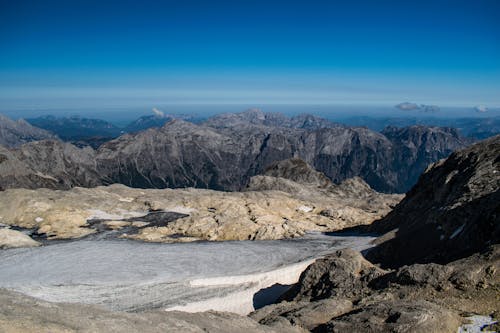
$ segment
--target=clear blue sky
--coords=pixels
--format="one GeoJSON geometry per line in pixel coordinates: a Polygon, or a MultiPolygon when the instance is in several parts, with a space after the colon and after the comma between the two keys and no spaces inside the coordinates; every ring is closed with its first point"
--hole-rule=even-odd
{"type": "Polygon", "coordinates": [[[270,0],[234,1],[91,1],[45,1],[0,0],[0,110],[8,108],[134,105],[162,103],[221,103],[388,104],[406,101],[443,105],[472,106],[479,104],[500,107],[500,0],[369,1],[276,1],[270,0]]]}

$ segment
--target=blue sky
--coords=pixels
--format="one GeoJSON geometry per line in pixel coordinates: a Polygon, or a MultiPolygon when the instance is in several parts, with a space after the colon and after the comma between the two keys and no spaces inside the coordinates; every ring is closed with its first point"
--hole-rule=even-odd
{"type": "Polygon", "coordinates": [[[0,109],[132,106],[172,103],[340,104],[381,105],[407,101],[448,106],[500,105],[500,1],[493,0],[375,1],[215,1],[19,1],[0,0],[0,109]]]}

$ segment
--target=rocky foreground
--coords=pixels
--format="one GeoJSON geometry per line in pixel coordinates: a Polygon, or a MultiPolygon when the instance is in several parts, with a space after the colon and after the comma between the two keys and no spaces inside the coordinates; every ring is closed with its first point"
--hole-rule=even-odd
{"type": "MultiPolygon", "coordinates": [[[[283,161],[300,167],[300,175],[309,174],[310,178],[293,180],[280,177],[258,176],[253,179],[247,192],[224,192],[196,189],[135,189],[120,185],[92,188],[76,188],[66,191],[43,189],[32,190],[22,189],[12,189],[0,192],[0,223],[31,230],[35,236],[44,236],[50,239],[74,239],[105,231],[114,231],[113,236],[153,242],[181,242],[203,240],[217,241],[230,240],[263,240],[299,237],[307,231],[333,231],[363,224],[369,224],[387,214],[402,196],[376,193],[359,178],[346,181],[339,185],[334,185],[323,175],[313,170],[302,160],[283,161]],[[321,183],[316,182],[314,177],[319,177],[321,183]]],[[[282,175],[292,179],[299,172],[289,165],[289,172],[282,175]]]]}

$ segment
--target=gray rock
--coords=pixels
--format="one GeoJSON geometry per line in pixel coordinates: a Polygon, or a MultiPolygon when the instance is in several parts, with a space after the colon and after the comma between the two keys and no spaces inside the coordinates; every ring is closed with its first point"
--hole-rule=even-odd
{"type": "Polygon", "coordinates": [[[366,255],[369,260],[390,267],[397,267],[405,264],[434,262],[445,263],[468,256],[500,242],[500,135],[476,144],[464,150],[452,154],[447,160],[436,163],[423,174],[418,183],[389,215],[373,224],[371,229],[376,232],[386,232],[398,228],[390,237],[385,237],[380,241],[380,245],[366,255]]]}
{"type": "Polygon", "coordinates": [[[427,333],[456,332],[457,328],[460,324],[460,317],[454,312],[425,301],[393,301],[389,302],[378,302],[353,311],[349,313],[333,319],[326,324],[319,326],[312,331],[314,332],[382,332],[416,332],[427,333]]]}
{"type": "Polygon", "coordinates": [[[26,296],[22,294],[0,289],[0,332],[36,333],[44,332],[48,333],[77,332],[131,332],[144,333],[169,332],[196,333],[209,332],[216,333],[251,332],[255,333],[290,332],[303,332],[303,330],[293,327],[285,322],[278,324],[273,327],[261,325],[249,318],[230,313],[214,312],[194,313],[155,311],[134,313],[114,312],[96,306],[77,304],[50,303],[26,296]]]}
{"type": "Polygon", "coordinates": [[[48,139],[56,139],[55,135],[47,131],[40,128],[35,127],[31,125],[23,119],[16,121],[12,120],[9,118],[0,114],[0,145],[7,147],[17,147],[25,143],[33,141],[48,139]]]}

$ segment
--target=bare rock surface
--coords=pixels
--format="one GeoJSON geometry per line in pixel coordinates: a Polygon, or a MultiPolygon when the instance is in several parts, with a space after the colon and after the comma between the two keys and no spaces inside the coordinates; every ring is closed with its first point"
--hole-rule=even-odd
{"type": "Polygon", "coordinates": [[[497,297],[500,286],[500,246],[494,246],[487,253],[474,255],[445,265],[433,264],[416,264],[402,267],[394,271],[385,271],[375,266],[362,257],[360,253],[349,249],[339,251],[315,262],[303,272],[298,283],[283,296],[284,301],[260,309],[251,314],[252,318],[266,324],[288,321],[292,324],[316,332],[410,332],[455,332],[464,320],[460,315],[475,314],[486,314],[498,317],[500,310],[497,297]],[[307,319],[302,315],[307,313],[307,319]]]}
{"type": "Polygon", "coordinates": [[[21,247],[33,247],[38,246],[41,244],[34,240],[20,231],[13,230],[6,228],[0,228],[0,249],[14,248],[21,247]]]}
{"type": "Polygon", "coordinates": [[[32,126],[26,120],[22,119],[15,121],[1,114],[0,115],[0,145],[7,147],[16,147],[28,142],[41,140],[48,139],[54,139],[57,137],[55,135],[47,131],[37,127],[32,126]]]}
{"type": "Polygon", "coordinates": [[[310,189],[307,196],[296,195],[275,191],[222,192],[198,189],[181,189],[145,190],[129,188],[122,185],[92,188],[74,188],[68,191],[41,189],[34,190],[12,189],[0,192],[0,223],[33,229],[35,233],[45,235],[51,239],[77,238],[105,230],[122,230],[120,237],[156,242],[180,242],[202,240],[220,241],[225,240],[242,240],[291,238],[301,236],[307,231],[333,231],[360,224],[368,224],[388,213],[393,205],[399,200],[399,196],[379,194],[371,190],[371,202],[360,204],[358,199],[347,191],[342,194],[332,192],[325,196],[320,192],[310,189]],[[156,222],[145,220],[143,216],[156,212],[167,212],[180,214],[174,218],[155,214],[156,222]]]}
{"type": "Polygon", "coordinates": [[[192,313],[158,311],[134,313],[114,312],[96,306],[77,304],[51,303],[0,288],[0,331],[7,333],[40,333],[95,332],[123,332],[152,333],[160,332],[199,333],[206,332],[221,333],[246,332],[257,333],[290,332],[303,332],[303,330],[284,323],[279,326],[271,327],[259,324],[250,318],[229,313],[217,312],[192,313]]]}
{"type": "Polygon", "coordinates": [[[369,259],[385,266],[394,267],[417,262],[423,263],[432,262],[444,263],[473,254],[500,242],[500,135],[480,142],[468,148],[454,153],[447,159],[434,164],[423,174],[417,184],[391,213],[384,218],[374,223],[370,229],[376,232],[390,232],[378,240],[379,246],[368,254],[369,259]]]}

